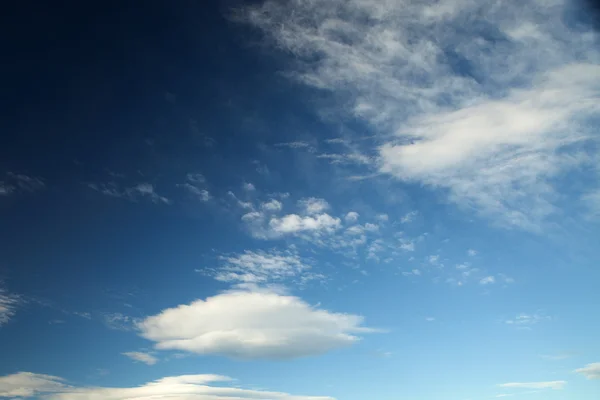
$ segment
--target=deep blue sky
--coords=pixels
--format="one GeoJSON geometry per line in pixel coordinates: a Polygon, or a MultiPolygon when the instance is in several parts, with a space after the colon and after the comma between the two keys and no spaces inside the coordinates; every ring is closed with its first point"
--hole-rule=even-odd
{"type": "Polygon", "coordinates": [[[92,399],[279,400],[436,399],[469,400],[500,398],[594,400],[600,393],[599,319],[600,155],[597,129],[600,112],[600,54],[589,5],[564,0],[494,1],[270,0],[246,2],[153,1],[21,3],[7,7],[0,22],[3,48],[0,147],[0,398],[66,400],[92,399]]]}

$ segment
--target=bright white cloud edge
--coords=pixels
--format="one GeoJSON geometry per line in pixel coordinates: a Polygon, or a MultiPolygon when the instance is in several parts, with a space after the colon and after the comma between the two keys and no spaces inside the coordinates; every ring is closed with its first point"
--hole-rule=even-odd
{"type": "Polygon", "coordinates": [[[298,297],[259,289],[253,291],[236,289],[187,304],[165,310],[138,323],[138,328],[142,337],[155,342],[155,349],[185,351],[200,354],[216,354],[238,359],[287,359],[320,354],[358,342],[361,334],[376,331],[363,326],[363,317],[351,314],[336,313],[311,306],[298,297]]]}
{"type": "Polygon", "coordinates": [[[215,383],[232,381],[230,377],[209,374],[195,375],[186,375],[166,377],[134,387],[119,388],[103,387],[81,387],[69,385],[64,379],[54,376],[24,372],[0,377],[0,397],[14,399],[41,396],[47,400],[139,400],[158,399],[181,400],[237,400],[250,399],[273,400],[335,400],[331,397],[319,396],[297,396],[285,393],[246,389],[224,386],[214,386],[215,383]]]}

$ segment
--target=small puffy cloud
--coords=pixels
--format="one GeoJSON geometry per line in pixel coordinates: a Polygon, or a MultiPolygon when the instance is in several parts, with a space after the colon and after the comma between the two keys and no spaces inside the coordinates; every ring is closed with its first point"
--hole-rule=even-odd
{"type": "Polygon", "coordinates": [[[360,340],[359,334],[374,331],[362,326],[363,318],[359,315],[335,313],[309,305],[297,297],[265,291],[239,291],[230,291],[208,298],[165,310],[140,322],[138,327],[142,336],[154,342],[157,349],[186,351],[199,354],[218,354],[233,358],[248,359],[287,359],[320,354],[334,349],[351,345],[360,340]]]}
{"type": "Polygon", "coordinates": [[[389,216],[386,214],[378,214],[376,217],[377,220],[383,222],[387,222],[389,220],[389,216]]]}
{"type": "Polygon", "coordinates": [[[311,197],[312,198],[303,199],[298,202],[299,207],[301,208],[306,215],[313,215],[320,214],[329,209],[329,203],[323,199],[311,197]]]}
{"type": "Polygon", "coordinates": [[[400,219],[400,221],[403,225],[404,224],[412,222],[417,215],[418,214],[416,211],[412,211],[407,213],[400,219]]]}
{"type": "Polygon", "coordinates": [[[274,234],[279,235],[293,234],[306,231],[327,232],[331,233],[340,227],[340,219],[325,213],[312,216],[300,216],[296,214],[290,214],[279,218],[274,216],[269,222],[269,227],[274,234]]]}
{"type": "Polygon", "coordinates": [[[473,249],[469,249],[467,252],[468,255],[472,257],[477,255],[478,253],[477,251],[473,249]]]}
{"type": "Polygon", "coordinates": [[[505,388],[522,389],[534,389],[532,390],[541,389],[549,389],[558,390],[563,389],[567,382],[565,381],[548,381],[546,382],[519,382],[507,383],[496,385],[499,387],[505,388]]]}
{"type": "Polygon", "coordinates": [[[243,185],[243,189],[246,191],[254,191],[256,190],[255,186],[251,183],[244,183],[243,185]]]}
{"type": "Polygon", "coordinates": [[[594,363],[588,364],[582,368],[576,369],[575,372],[583,375],[588,379],[600,380],[600,362],[596,362],[598,363],[594,363]]]}
{"type": "Polygon", "coordinates": [[[122,354],[130,358],[135,361],[142,362],[148,365],[153,365],[155,364],[159,361],[156,357],[149,353],[143,352],[124,352],[122,354]]]}
{"type": "Polygon", "coordinates": [[[486,285],[495,283],[496,280],[495,279],[493,276],[488,276],[483,278],[478,282],[482,285],[486,285]]]}
{"type": "Polygon", "coordinates": [[[400,243],[400,249],[404,251],[415,251],[415,245],[414,241],[403,238],[401,238],[399,239],[400,243]]]}
{"type": "Polygon", "coordinates": [[[275,199],[272,199],[268,201],[261,204],[261,208],[266,211],[271,212],[276,212],[281,211],[283,207],[281,202],[275,199]]]}
{"type": "Polygon", "coordinates": [[[359,213],[352,211],[350,212],[348,212],[344,218],[346,222],[350,223],[354,223],[358,220],[359,216],[359,213]]]}
{"type": "Polygon", "coordinates": [[[0,397],[12,399],[20,399],[26,397],[43,398],[49,400],[140,400],[157,399],[198,400],[243,400],[247,399],[276,400],[335,400],[334,398],[322,396],[303,396],[260,390],[245,389],[226,385],[234,379],[224,376],[208,374],[186,375],[166,377],[134,387],[98,387],[70,386],[61,378],[49,375],[35,374],[28,372],[20,372],[15,374],[0,377],[0,397]]]}
{"type": "Polygon", "coordinates": [[[435,321],[435,318],[433,317],[427,317],[424,319],[428,322],[432,322],[435,321]]]}

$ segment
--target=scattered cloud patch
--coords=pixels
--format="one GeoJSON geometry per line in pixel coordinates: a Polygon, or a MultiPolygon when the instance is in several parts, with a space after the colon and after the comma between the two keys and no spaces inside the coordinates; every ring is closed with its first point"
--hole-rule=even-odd
{"type": "Polygon", "coordinates": [[[102,316],[102,320],[105,325],[110,329],[114,330],[127,331],[134,330],[137,319],[121,313],[104,313],[102,316]]]}
{"type": "Polygon", "coordinates": [[[4,289],[0,287],[0,327],[8,322],[15,314],[17,308],[21,302],[21,297],[17,295],[9,293],[4,289]]]}
{"type": "Polygon", "coordinates": [[[362,326],[363,318],[358,315],[334,313],[309,305],[297,297],[266,291],[246,291],[234,290],[188,304],[165,310],[138,323],[138,327],[142,336],[154,342],[157,349],[185,351],[200,354],[218,354],[233,358],[246,359],[287,359],[320,354],[334,349],[351,345],[360,340],[360,334],[374,331],[362,326]]]}
{"type": "Polygon", "coordinates": [[[600,380],[600,362],[596,363],[587,364],[585,367],[577,369],[574,371],[577,373],[584,375],[587,379],[600,380]]]}
{"type": "Polygon", "coordinates": [[[237,284],[249,284],[262,285],[270,283],[293,281],[302,284],[312,280],[320,280],[325,279],[323,275],[311,272],[311,266],[304,263],[296,252],[290,250],[286,251],[281,251],[274,250],[270,251],[247,251],[239,255],[219,257],[223,264],[221,267],[213,271],[215,279],[225,282],[229,282],[237,284]]]}
{"type": "Polygon", "coordinates": [[[268,201],[261,204],[261,208],[269,212],[273,212],[274,213],[282,210],[283,206],[281,202],[275,199],[272,199],[268,201]]]}
{"type": "Polygon", "coordinates": [[[496,280],[494,276],[488,276],[483,278],[478,282],[482,285],[486,285],[493,284],[497,281],[496,280]]]}
{"type": "Polygon", "coordinates": [[[124,352],[123,355],[128,357],[135,361],[141,362],[146,364],[149,365],[153,365],[155,364],[159,361],[156,357],[149,353],[143,352],[124,352]]]}
{"type": "Polygon", "coordinates": [[[519,327],[529,327],[538,323],[546,321],[550,321],[552,318],[549,316],[542,314],[533,313],[535,314],[527,314],[523,313],[516,316],[515,318],[506,320],[505,323],[509,325],[513,325],[519,327]]]}
{"type": "Polygon", "coordinates": [[[477,255],[478,253],[477,251],[473,249],[469,249],[467,252],[468,256],[473,257],[477,255]]]}
{"type": "Polygon", "coordinates": [[[301,199],[298,204],[302,211],[307,215],[316,215],[321,214],[326,211],[331,207],[328,202],[323,199],[311,197],[312,198],[301,199]]]}
{"type": "Polygon", "coordinates": [[[347,223],[353,223],[357,222],[359,217],[359,213],[352,211],[346,214],[344,218],[347,223]]]}
{"type": "Polygon", "coordinates": [[[401,217],[400,221],[402,224],[406,224],[412,222],[418,214],[416,211],[412,211],[407,213],[402,217],[401,217]]]}
{"type": "MultiPolygon", "coordinates": [[[[377,170],[405,182],[415,182],[444,192],[451,201],[468,210],[490,218],[499,225],[537,231],[557,212],[557,180],[567,172],[589,163],[595,131],[587,122],[599,111],[600,66],[596,65],[598,55],[593,27],[573,29],[564,16],[570,6],[568,2],[536,2],[535,7],[517,0],[510,0],[502,7],[496,7],[493,0],[436,3],[350,0],[328,0],[280,2],[269,0],[245,8],[241,20],[261,30],[275,47],[291,52],[299,62],[290,63],[287,75],[308,86],[337,93],[344,98],[339,114],[364,121],[370,126],[382,145],[357,153],[362,155],[373,149],[378,155],[373,166],[369,165],[370,158],[363,156],[352,161],[364,162],[367,176],[377,170]]],[[[322,154],[336,163],[349,158],[345,154],[322,154]]]]}

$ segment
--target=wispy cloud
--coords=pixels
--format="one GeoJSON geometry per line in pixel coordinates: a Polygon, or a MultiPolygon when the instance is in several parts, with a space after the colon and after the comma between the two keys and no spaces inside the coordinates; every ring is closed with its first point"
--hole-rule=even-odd
{"type": "Polygon", "coordinates": [[[205,374],[201,375],[187,375],[164,377],[157,380],[133,387],[90,387],[69,385],[64,379],[54,376],[24,372],[20,372],[12,375],[0,376],[0,397],[11,398],[28,398],[32,397],[53,400],[106,399],[117,400],[137,400],[167,398],[171,399],[202,400],[209,399],[213,400],[250,399],[277,400],[336,400],[332,397],[318,396],[300,396],[279,392],[272,392],[260,390],[245,389],[228,385],[233,379],[225,376],[205,374]],[[219,382],[222,386],[215,386],[219,382]]]}
{"type": "Polygon", "coordinates": [[[522,328],[528,328],[532,326],[541,322],[548,321],[552,319],[551,317],[546,315],[537,313],[531,314],[522,313],[511,319],[505,320],[505,324],[512,325],[522,328]]]}
{"type": "Polygon", "coordinates": [[[144,352],[124,352],[122,354],[132,359],[132,360],[144,363],[148,365],[153,365],[157,363],[158,359],[150,353],[144,352]]]}
{"type": "Polygon", "coordinates": [[[139,183],[132,186],[123,188],[117,182],[110,182],[106,183],[89,183],[87,187],[107,196],[125,199],[132,202],[137,202],[141,199],[145,198],[156,204],[170,204],[171,202],[167,197],[162,196],[156,192],[154,185],[147,183],[139,183]]]}
{"type": "Polygon", "coordinates": [[[133,330],[138,319],[121,313],[104,313],[102,316],[102,320],[105,325],[109,328],[115,330],[128,331],[133,330]]]}
{"type": "Polygon", "coordinates": [[[22,301],[20,296],[8,292],[0,286],[0,327],[5,324],[15,315],[17,308],[22,301]]]}
{"type": "Polygon", "coordinates": [[[204,188],[206,180],[202,174],[194,173],[188,173],[186,176],[186,182],[176,185],[183,189],[196,199],[203,202],[207,202],[212,198],[208,190],[204,188]]]}
{"type": "Polygon", "coordinates": [[[35,192],[44,189],[46,186],[44,182],[41,178],[13,172],[7,172],[3,180],[0,180],[0,196],[6,196],[21,192],[35,192]]]}
{"type": "Polygon", "coordinates": [[[596,379],[600,380],[600,362],[596,363],[587,364],[585,367],[581,368],[575,370],[575,372],[583,375],[588,379],[596,379]]]}
{"type": "Polygon", "coordinates": [[[548,381],[546,382],[519,382],[507,383],[496,385],[499,387],[517,389],[549,389],[558,390],[563,389],[567,382],[565,381],[548,381]]]}
{"type": "MultiPolygon", "coordinates": [[[[535,1],[535,6],[516,0],[510,0],[500,8],[492,1],[443,1],[432,4],[420,1],[317,0],[313,1],[293,0],[285,3],[269,0],[259,5],[248,7],[240,19],[262,30],[275,45],[293,53],[302,62],[290,63],[288,76],[307,85],[336,92],[343,99],[340,114],[367,121],[379,139],[377,166],[365,168],[372,173],[377,170],[404,182],[417,182],[435,189],[443,189],[456,204],[491,218],[500,225],[538,231],[557,210],[557,183],[566,171],[573,171],[594,159],[594,130],[586,121],[600,110],[600,77],[599,54],[591,27],[580,26],[575,31],[562,17],[568,5],[562,1],[551,2],[535,1]]],[[[331,160],[342,159],[336,153],[331,160]]]]}

